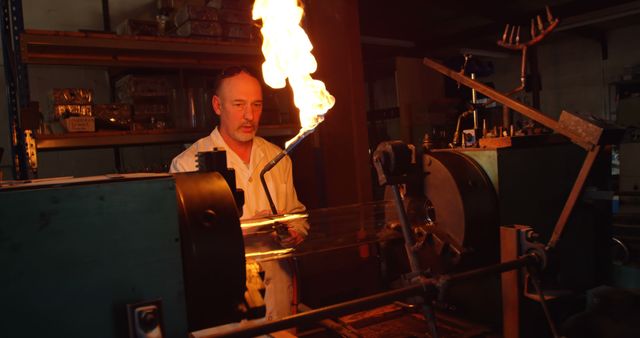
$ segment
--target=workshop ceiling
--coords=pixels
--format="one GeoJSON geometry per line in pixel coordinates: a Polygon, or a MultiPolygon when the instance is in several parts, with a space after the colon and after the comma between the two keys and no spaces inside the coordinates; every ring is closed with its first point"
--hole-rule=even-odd
{"type": "Polygon", "coordinates": [[[640,15],[640,1],[620,0],[519,0],[508,1],[498,0],[467,1],[448,0],[359,0],[361,33],[365,57],[378,53],[380,48],[403,48],[412,50],[404,54],[431,54],[438,50],[457,48],[481,48],[496,49],[495,42],[502,33],[506,23],[520,25],[528,31],[531,19],[538,15],[545,19],[545,4],[550,7],[554,16],[561,19],[558,30],[580,27],[580,34],[598,36],[613,25],[627,24],[637,22],[640,15]]]}

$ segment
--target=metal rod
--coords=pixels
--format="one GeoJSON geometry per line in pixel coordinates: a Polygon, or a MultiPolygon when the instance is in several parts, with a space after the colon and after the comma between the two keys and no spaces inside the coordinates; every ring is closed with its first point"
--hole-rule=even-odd
{"type": "Polygon", "coordinates": [[[561,337],[558,333],[556,326],[551,316],[551,314],[548,308],[546,300],[541,287],[537,278],[537,274],[533,273],[532,268],[528,268],[529,272],[530,280],[535,289],[537,294],[540,298],[540,302],[545,316],[552,334],[554,338],[559,338],[561,337]]]}
{"type": "Polygon", "coordinates": [[[443,280],[439,284],[443,283],[443,281],[449,284],[452,283],[470,279],[480,276],[487,275],[494,273],[501,273],[526,266],[539,264],[540,260],[536,254],[531,253],[522,256],[517,259],[472,270],[452,275],[448,277],[444,276],[438,278],[443,280]]]}
{"type": "Polygon", "coordinates": [[[425,299],[422,307],[422,311],[428,326],[430,334],[431,334],[431,338],[438,338],[439,336],[437,329],[437,325],[435,312],[433,308],[429,303],[431,303],[431,299],[425,299]]]}
{"type": "Polygon", "coordinates": [[[455,146],[459,144],[458,140],[460,139],[460,135],[461,121],[464,117],[468,116],[473,111],[466,111],[461,114],[458,117],[455,130],[452,141],[449,145],[453,148],[455,148],[455,146]]]}
{"type": "MultiPolygon", "coordinates": [[[[405,245],[405,249],[412,273],[420,273],[421,271],[418,259],[414,249],[415,243],[408,220],[408,218],[400,192],[398,183],[391,186],[394,196],[394,201],[399,218],[404,239],[405,245]]],[[[431,305],[431,300],[425,297],[423,300],[422,308],[425,319],[429,327],[432,338],[438,338],[435,313],[431,305]]]]}
{"type": "Polygon", "coordinates": [[[460,74],[439,63],[428,58],[424,58],[424,64],[429,67],[457,81],[470,88],[474,88],[479,92],[492,99],[522,114],[547,127],[567,137],[573,142],[587,150],[590,150],[595,146],[587,140],[581,136],[561,126],[558,121],[553,119],[541,112],[511,98],[497,91],[462,74],[460,74]]]}
{"type": "Polygon", "coordinates": [[[299,144],[303,139],[314,131],[316,127],[306,130],[301,130],[295,137],[290,140],[285,148],[279,153],[269,162],[265,166],[260,173],[260,180],[268,200],[272,214],[274,215],[278,214],[276,207],[267,185],[265,180],[264,175],[269,171],[281,160],[299,144]]]}
{"type": "Polygon", "coordinates": [[[281,151],[276,157],[269,162],[265,166],[260,173],[260,180],[268,200],[272,214],[275,215],[278,213],[272,197],[269,190],[265,180],[264,175],[270,170],[287,154],[285,150],[281,151]]]}
{"type": "Polygon", "coordinates": [[[527,51],[528,49],[525,45],[522,50],[521,61],[520,82],[520,86],[515,89],[518,91],[520,91],[524,89],[526,85],[526,75],[527,55],[527,51]]]}
{"type": "MultiPolygon", "coordinates": [[[[477,94],[475,88],[471,87],[472,95],[472,104],[474,105],[473,114],[473,122],[474,130],[478,130],[478,117],[476,105],[477,103],[477,94]]],[[[475,73],[471,73],[471,79],[475,81],[475,73]]]]}
{"type": "Polygon", "coordinates": [[[11,158],[13,179],[20,180],[28,180],[29,176],[26,136],[21,123],[21,107],[26,106],[30,99],[29,92],[27,66],[23,64],[21,59],[20,36],[24,30],[22,2],[15,0],[4,0],[2,4],[2,11],[0,27],[3,52],[5,83],[7,96],[8,124],[11,145],[10,154],[11,158]]]}
{"type": "Polygon", "coordinates": [[[596,159],[600,149],[600,145],[596,145],[595,148],[588,152],[567,200],[563,208],[555,227],[550,240],[549,241],[546,248],[547,250],[554,248],[563,232],[564,228],[573,209],[590,171],[591,168],[596,159]]]}
{"type": "Polygon", "coordinates": [[[412,272],[417,272],[421,271],[417,257],[413,248],[415,243],[411,231],[410,225],[408,224],[406,211],[402,202],[402,198],[399,189],[398,185],[393,184],[391,187],[394,195],[394,199],[396,208],[399,218],[405,243],[405,248],[412,272]]]}
{"type": "Polygon", "coordinates": [[[481,268],[458,274],[430,279],[425,278],[419,283],[402,288],[389,291],[309,311],[286,317],[275,321],[255,323],[232,331],[203,336],[200,338],[231,337],[250,337],[281,330],[309,323],[313,323],[325,318],[336,317],[387,304],[395,300],[417,295],[435,295],[439,289],[452,283],[494,273],[499,273],[539,263],[537,257],[533,254],[528,254],[518,259],[481,268]]]}

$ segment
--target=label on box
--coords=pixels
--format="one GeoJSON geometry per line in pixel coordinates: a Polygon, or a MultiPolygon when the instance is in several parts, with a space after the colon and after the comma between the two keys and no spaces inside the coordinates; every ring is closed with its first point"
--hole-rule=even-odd
{"type": "Polygon", "coordinates": [[[55,104],[53,109],[54,117],[56,120],[73,116],[92,116],[92,106],[90,105],[69,104],[63,105],[59,105],[55,104]]]}
{"type": "Polygon", "coordinates": [[[62,126],[69,132],[95,132],[95,119],[92,117],[82,116],[80,117],[71,117],[61,120],[62,126]]]}

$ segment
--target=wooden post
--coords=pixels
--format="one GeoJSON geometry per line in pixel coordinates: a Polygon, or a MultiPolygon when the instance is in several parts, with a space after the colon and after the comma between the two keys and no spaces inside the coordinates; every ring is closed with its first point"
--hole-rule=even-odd
{"type": "MultiPolygon", "coordinates": [[[[512,270],[501,274],[502,291],[503,330],[503,338],[520,338],[520,302],[522,290],[520,279],[520,270],[512,270]]],[[[511,261],[519,258],[519,251],[518,238],[521,230],[528,227],[517,225],[512,226],[500,226],[501,255],[501,262],[511,261]]]]}
{"type": "Polygon", "coordinates": [[[372,187],[364,91],[365,87],[361,52],[358,7],[357,1],[349,0],[307,0],[305,4],[305,28],[314,47],[313,52],[318,64],[318,70],[312,76],[325,82],[327,88],[336,99],[336,104],[327,114],[324,121],[315,132],[315,137],[304,141],[300,148],[292,153],[294,164],[294,175],[299,197],[310,208],[335,206],[370,201],[372,197],[372,187]]]}

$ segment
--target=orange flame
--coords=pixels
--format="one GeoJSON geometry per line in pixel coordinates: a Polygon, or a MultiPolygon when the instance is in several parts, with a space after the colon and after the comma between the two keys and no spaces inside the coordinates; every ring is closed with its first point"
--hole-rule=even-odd
{"type": "Polygon", "coordinates": [[[294,104],[299,109],[301,129],[299,135],[286,143],[286,148],[294,140],[304,133],[314,129],[319,123],[323,121],[324,115],[335,103],[335,99],[326,89],[325,84],[321,81],[313,79],[310,74],[314,73],[317,68],[317,63],[311,52],[313,46],[304,30],[300,25],[304,12],[296,0],[256,0],[254,5],[252,14],[254,20],[262,20],[261,32],[263,36],[262,51],[265,57],[265,61],[262,66],[263,76],[266,84],[274,88],[285,88],[287,78],[294,92],[294,104]]]}

